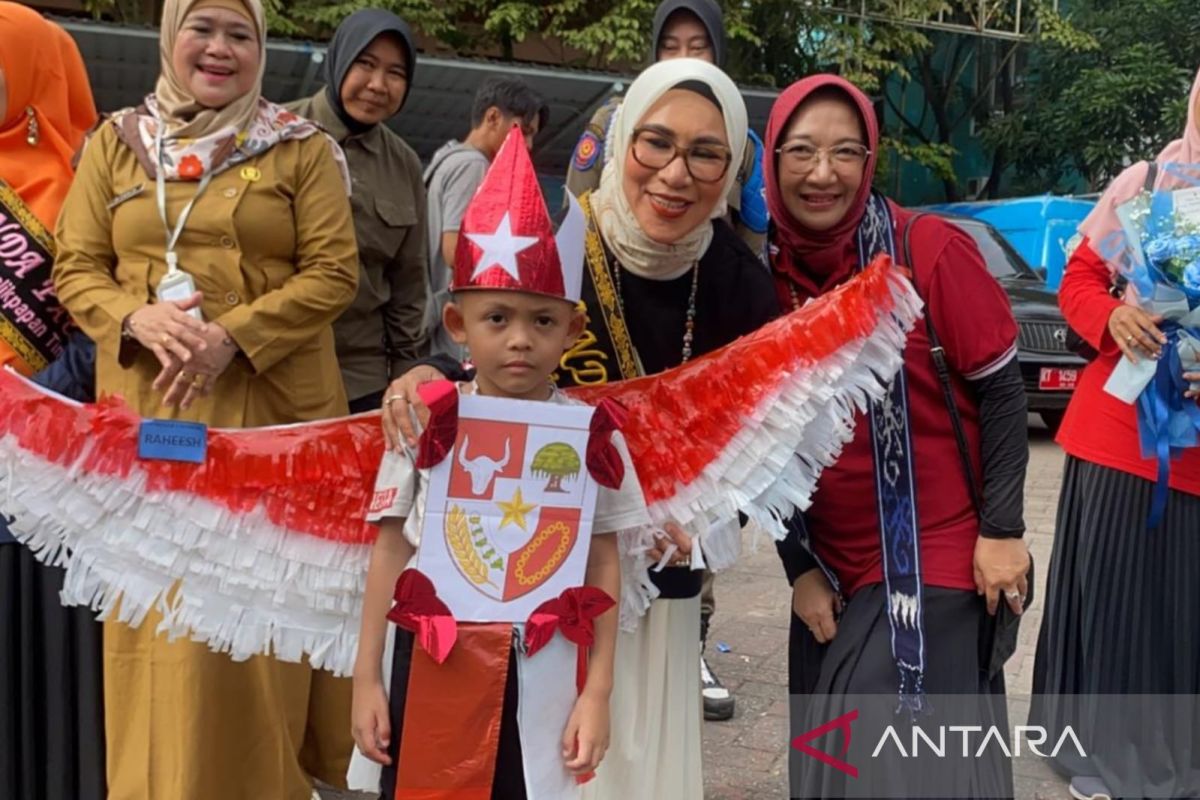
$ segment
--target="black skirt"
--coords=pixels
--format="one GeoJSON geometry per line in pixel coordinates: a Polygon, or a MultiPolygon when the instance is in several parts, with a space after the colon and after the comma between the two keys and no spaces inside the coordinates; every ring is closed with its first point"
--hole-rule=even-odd
{"type": "MultiPolygon", "coordinates": [[[[853,737],[847,757],[860,772],[853,778],[793,748],[788,752],[792,797],[913,797],[1012,798],[1011,762],[999,747],[989,746],[982,758],[904,758],[890,740],[880,751],[881,757],[869,757],[891,725],[905,753],[911,753],[913,723],[936,739],[941,726],[974,724],[1008,733],[1003,671],[990,679],[979,663],[981,639],[992,631],[983,599],[973,592],[925,586],[923,595],[926,662],[923,687],[933,709],[915,717],[899,708],[899,674],[891,652],[891,631],[886,612],[886,592],[882,583],[863,587],[847,602],[832,642],[821,646],[800,619],[792,614],[789,642],[789,685],[792,696],[791,735],[793,739],[850,711],[859,713],[848,727],[853,737]]],[[[839,739],[826,736],[811,741],[815,749],[838,755],[839,739]]],[[[950,736],[945,747],[951,755],[962,748],[961,741],[950,736]]],[[[983,733],[970,740],[972,753],[982,743],[983,733]]]]}
{"type": "Polygon", "coordinates": [[[102,800],[106,796],[102,666],[102,628],[89,609],[65,609],[59,601],[64,571],[40,564],[26,547],[13,543],[0,545],[0,762],[0,797],[24,800],[102,800]]]}
{"type": "Polygon", "coordinates": [[[1153,531],[1146,528],[1155,484],[1140,477],[1068,456],[1065,466],[1043,619],[1035,660],[1031,723],[1061,728],[1069,724],[1081,734],[1087,759],[1072,752],[1061,753],[1055,764],[1067,775],[1101,777],[1117,797],[1200,797],[1200,524],[1200,497],[1171,490],[1162,523],[1153,531]]]}

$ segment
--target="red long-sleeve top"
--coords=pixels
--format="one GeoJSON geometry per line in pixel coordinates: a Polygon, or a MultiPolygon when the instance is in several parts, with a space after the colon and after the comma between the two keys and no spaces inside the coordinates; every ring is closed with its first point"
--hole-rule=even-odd
{"type": "MultiPolygon", "coordinates": [[[[1100,353],[1083,371],[1057,436],[1057,442],[1072,456],[1153,481],[1157,479],[1157,461],[1141,456],[1135,406],[1127,404],[1104,391],[1104,386],[1122,355],[1108,330],[1108,318],[1123,302],[1110,295],[1111,274],[1107,265],[1085,239],[1072,255],[1059,290],[1059,303],[1069,325],[1100,353]]],[[[1186,451],[1170,464],[1170,488],[1200,496],[1200,447],[1186,451]]]]}

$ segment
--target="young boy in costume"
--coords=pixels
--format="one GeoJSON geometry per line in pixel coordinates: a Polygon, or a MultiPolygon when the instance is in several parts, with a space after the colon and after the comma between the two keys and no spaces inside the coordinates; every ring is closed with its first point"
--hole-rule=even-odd
{"type": "MultiPolygon", "coordinates": [[[[648,524],[644,499],[619,433],[613,432],[605,445],[623,477],[587,467],[598,488],[583,591],[591,600],[593,637],[583,680],[582,655],[577,677],[574,654],[551,682],[567,681],[573,709],[546,698],[564,698],[561,688],[526,684],[537,658],[527,625],[456,623],[412,567],[416,563],[429,484],[425,447],[441,423],[435,412],[417,453],[387,451],[382,460],[369,520],[379,522],[379,535],[371,556],[354,679],[353,728],[359,753],[382,766],[383,797],[462,798],[556,798],[573,796],[603,758],[609,742],[609,709],[616,635],[620,572],[615,532],[648,524]],[[434,616],[453,628],[454,651],[436,666],[428,657],[439,645],[434,616]],[[401,622],[390,642],[388,618],[398,621],[402,595],[405,610],[424,608],[423,630],[401,622]],[[491,717],[482,697],[495,695],[491,717]],[[553,728],[554,748],[547,747],[547,729],[553,728]]],[[[505,142],[467,212],[455,260],[453,297],[442,316],[449,335],[468,348],[477,372],[474,382],[456,385],[459,393],[578,405],[553,386],[552,374],[586,324],[578,303],[583,271],[582,216],[569,215],[556,240],[519,130],[505,142]]],[[[537,674],[546,678],[546,659],[537,674]]]]}

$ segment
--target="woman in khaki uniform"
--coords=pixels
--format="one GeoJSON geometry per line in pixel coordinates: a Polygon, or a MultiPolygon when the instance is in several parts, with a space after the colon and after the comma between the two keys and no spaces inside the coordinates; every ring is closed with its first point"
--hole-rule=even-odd
{"type": "MultiPolygon", "coordinates": [[[[54,278],[63,305],[97,344],[97,394],[118,394],[144,416],[191,420],[224,427],[258,426],[338,416],[348,412],[330,324],[355,296],[358,265],[344,169],[336,145],[312,124],[260,98],[265,40],[265,19],[259,0],[166,0],[160,47],[163,74],[142,107],[119,113],[96,133],[86,149],[60,217],[54,278]],[[174,282],[174,293],[161,301],[155,295],[174,282]],[[161,287],[171,260],[179,267],[161,287]],[[180,230],[173,250],[168,242],[177,225],[180,230]],[[198,307],[203,320],[186,312],[198,307]]],[[[262,655],[238,664],[200,644],[156,636],[157,614],[134,628],[112,619],[105,624],[104,658],[110,800],[310,800],[312,779],[342,787],[351,750],[349,681],[262,655]]]]}

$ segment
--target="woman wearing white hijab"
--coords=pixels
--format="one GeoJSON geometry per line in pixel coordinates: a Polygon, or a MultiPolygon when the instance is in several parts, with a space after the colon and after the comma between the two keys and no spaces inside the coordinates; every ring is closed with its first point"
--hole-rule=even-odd
{"type": "MultiPolygon", "coordinates": [[[[614,122],[611,158],[597,190],[581,199],[589,218],[588,265],[584,296],[589,308],[589,330],[597,339],[581,353],[578,347],[563,358],[564,378],[591,383],[589,368],[606,369],[605,380],[627,379],[668,369],[730,342],[777,315],[777,301],[755,255],[725,222],[726,200],[746,143],[747,114],[737,86],[717,67],[697,59],[671,59],[651,66],[632,83],[614,122]],[[588,352],[600,348],[609,357],[603,360],[588,352]],[[605,302],[611,290],[616,303],[605,302]]],[[[702,798],[699,606],[703,566],[726,567],[736,556],[741,534],[736,528],[714,531],[674,529],[669,537],[624,542],[622,620],[612,701],[612,745],[593,783],[584,787],[588,800],[624,800],[631,797],[702,798]],[[678,546],[661,571],[652,571],[672,541],[678,546]]]]}
{"type": "MultiPolygon", "coordinates": [[[[140,416],[179,419],[225,428],[276,425],[345,415],[347,404],[336,359],[331,323],[355,296],[358,265],[347,187],[338,147],[314,125],[260,97],[265,51],[265,22],[261,0],[168,0],[163,11],[160,76],[155,93],[100,128],[87,146],[59,218],[54,279],[62,304],[97,345],[97,395],[120,395],[140,416]]],[[[112,800],[311,800],[313,778],[342,786],[353,743],[349,734],[350,682],[300,664],[258,655],[240,663],[200,642],[169,638],[166,631],[182,616],[203,629],[208,608],[184,602],[132,565],[119,570],[77,551],[69,563],[68,588],[105,607],[104,666],[109,795],[112,800]]],[[[200,570],[193,539],[206,535],[204,515],[180,515],[177,547],[151,550],[182,575],[200,570]]],[[[102,516],[93,521],[99,539],[116,542],[141,533],[102,516]]],[[[249,612],[244,623],[222,631],[229,641],[272,636],[249,612]]],[[[257,558],[251,529],[229,545],[229,559],[257,558]]],[[[228,587],[230,605],[238,603],[236,587],[228,587]]]]}
{"type": "MultiPolygon", "coordinates": [[[[746,139],[747,118],[744,103],[734,83],[717,66],[695,59],[671,59],[648,67],[631,85],[614,125],[613,154],[596,192],[580,198],[588,219],[583,297],[588,313],[588,329],[561,361],[559,386],[591,385],[662,372],[722,346],[778,315],[778,299],[762,264],[724,220],[725,203],[746,139]]],[[[739,530],[685,531],[671,525],[672,533],[659,539],[650,532],[623,542],[621,622],[612,700],[611,746],[594,781],[584,786],[583,796],[592,800],[658,798],[686,800],[702,797],[699,643],[701,575],[705,562],[720,569],[737,557],[739,530]],[[664,555],[667,563],[661,571],[651,571],[664,555]]],[[[415,443],[407,409],[419,383],[446,375],[465,377],[453,361],[433,358],[392,384],[383,424],[393,447],[401,435],[415,443]]]]}

